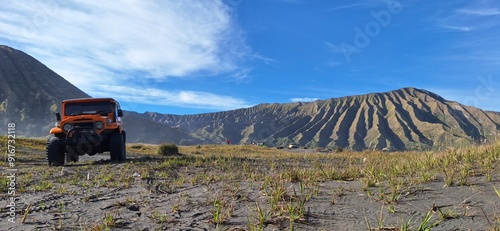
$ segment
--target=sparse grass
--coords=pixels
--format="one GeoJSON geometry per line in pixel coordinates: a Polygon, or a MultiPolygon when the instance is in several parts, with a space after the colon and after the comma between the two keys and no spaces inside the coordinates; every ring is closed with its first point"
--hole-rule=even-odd
{"type": "Polygon", "coordinates": [[[21,223],[25,223],[26,220],[30,211],[31,207],[29,204],[26,208],[25,210],[24,208],[23,214],[21,219],[21,223]]]}
{"type": "MultiPolygon", "coordinates": [[[[16,137],[15,142],[15,146],[18,147],[22,147],[29,148],[37,150],[45,150],[46,142],[47,144],[47,139],[39,138],[24,138],[16,137]]],[[[0,136],[0,148],[2,148],[6,145],[7,141],[7,137],[5,136],[0,136]]]]}
{"type": "MultiPolygon", "coordinates": [[[[309,202],[318,196],[322,183],[334,181],[359,181],[370,199],[381,202],[384,207],[380,214],[386,216],[382,211],[388,211],[389,215],[398,214],[400,200],[410,188],[426,182],[438,181],[449,187],[471,185],[470,177],[483,177],[488,181],[497,180],[500,155],[500,142],[493,145],[423,152],[395,152],[391,153],[374,151],[358,152],[349,151],[324,153],[311,152],[303,153],[258,146],[224,145],[179,146],[177,152],[184,155],[166,156],[158,155],[159,145],[129,144],[127,148],[128,152],[138,154],[138,158],[132,158],[126,163],[115,165],[92,162],[83,162],[66,169],[46,166],[44,155],[34,155],[21,149],[16,155],[20,166],[17,178],[19,192],[51,191],[61,195],[70,194],[73,186],[89,190],[98,190],[102,188],[127,188],[138,182],[162,182],[159,188],[164,193],[173,193],[189,186],[202,185],[223,182],[222,190],[225,194],[217,197],[208,203],[211,208],[211,221],[216,225],[226,224],[231,218],[235,201],[245,201],[247,197],[238,184],[242,182],[250,183],[261,189],[262,201],[251,201],[252,205],[249,209],[251,215],[247,217],[249,229],[261,230],[269,221],[287,220],[291,229],[297,221],[307,220],[306,208],[309,202]],[[134,173],[138,173],[141,177],[133,177],[134,173]]],[[[433,227],[435,218],[430,214],[426,214],[420,223],[416,220],[401,221],[400,230],[427,230],[433,227]]],[[[19,144],[37,150],[45,150],[45,140],[19,139],[19,144]]],[[[155,211],[149,216],[157,223],[168,223],[173,219],[164,212],[155,211]]],[[[335,200],[347,193],[343,187],[331,191],[331,206],[335,206],[335,200]]],[[[112,227],[117,214],[107,214],[108,218],[101,218],[100,227],[112,227]]],[[[458,212],[451,210],[444,210],[439,212],[439,218],[446,220],[456,218],[458,212]]],[[[173,212],[180,210],[182,200],[178,199],[174,205],[165,210],[173,212]]],[[[4,193],[8,191],[6,178],[0,178],[0,191],[4,193]]],[[[383,219],[379,220],[378,228],[384,228],[383,219]]],[[[92,199],[96,195],[88,195],[83,201],[92,199]]],[[[493,187],[499,197],[500,191],[493,187]]],[[[7,166],[4,161],[0,166],[7,166]]]]}
{"type": "Polygon", "coordinates": [[[213,198],[212,205],[212,217],[211,222],[217,227],[215,228],[219,227],[224,224],[232,217],[234,209],[234,201],[230,198],[229,198],[225,196],[229,193],[223,193],[224,195],[217,195],[213,198]]]}
{"type": "Polygon", "coordinates": [[[107,213],[103,221],[103,224],[106,229],[113,228],[117,227],[117,215],[112,213],[107,213]]]}
{"type": "Polygon", "coordinates": [[[498,190],[494,185],[493,187],[495,192],[498,197],[500,197],[500,190],[498,190]]]}
{"type": "Polygon", "coordinates": [[[167,223],[171,221],[166,213],[162,213],[157,210],[156,210],[152,213],[151,218],[151,219],[157,223],[161,224],[163,223],[167,223]]]}
{"type": "Polygon", "coordinates": [[[271,212],[266,210],[266,209],[257,202],[256,203],[255,208],[253,212],[253,217],[251,218],[247,218],[248,222],[249,230],[263,230],[265,225],[270,217],[271,216],[271,212]],[[257,222],[255,224],[252,220],[252,218],[257,222]]]}
{"type": "MultiPolygon", "coordinates": [[[[468,185],[468,178],[473,175],[483,174],[487,180],[491,180],[493,171],[499,163],[498,146],[477,147],[460,149],[453,149],[442,152],[413,152],[387,153],[374,151],[361,153],[345,151],[340,153],[295,153],[266,147],[235,145],[206,145],[202,146],[184,146],[178,147],[178,152],[185,153],[194,153],[199,150],[202,154],[176,156],[164,158],[153,157],[150,162],[157,162],[151,166],[153,170],[158,172],[156,177],[167,180],[175,177],[178,186],[187,183],[193,184],[220,180],[263,179],[267,172],[279,175],[288,182],[319,182],[333,180],[360,180],[366,188],[372,187],[382,184],[398,189],[417,184],[435,180],[438,175],[442,174],[446,186],[461,185],[468,185]],[[192,168],[208,168],[213,169],[212,173],[204,172],[193,175],[192,168]],[[182,168],[184,175],[178,176],[179,172],[174,171],[182,168]]],[[[94,185],[105,186],[112,186],[114,182],[121,186],[133,183],[132,170],[141,174],[142,179],[147,177],[149,171],[144,163],[132,161],[118,171],[114,171],[105,164],[98,174],[91,174],[90,178],[94,185]],[[130,172],[130,174],[121,174],[121,172],[130,172]]],[[[47,168],[43,166],[34,166],[34,170],[43,168],[41,181],[33,182],[33,175],[32,170],[22,175],[18,181],[32,185],[35,190],[46,190],[51,188],[49,181],[60,172],[60,168],[47,168]]],[[[130,152],[154,156],[159,149],[158,145],[138,144],[128,144],[130,152]]],[[[85,165],[80,167],[82,171],[67,173],[67,177],[58,177],[57,183],[63,184],[74,180],[73,184],[81,181],[81,177],[85,178],[84,170],[92,170],[91,166],[85,165]]],[[[39,150],[43,150],[45,146],[45,140],[19,139],[20,144],[39,150]]],[[[35,157],[19,152],[19,159],[26,159],[36,161],[42,161],[46,158],[42,156],[35,157]]],[[[2,186],[1,191],[7,190],[2,186]]]]}
{"type": "Polygon", "coordinates": [[[45,191],[51,189],[52,189],[53,185],[54,184],[50,181],[44,180],[40,181],[37,184],[33,185],[34,192],[35,191],[45,191]]]}
{"type": "Polygon", "coordinates": [[[435,227],[440,222],[431,223],[432,218],[433,216],[431,211],[428,211],[425,216],[424,216],[419,224],[418,228],[416,229],[419,231],[427,231],[431,230],[431,228],[435,227]]]}

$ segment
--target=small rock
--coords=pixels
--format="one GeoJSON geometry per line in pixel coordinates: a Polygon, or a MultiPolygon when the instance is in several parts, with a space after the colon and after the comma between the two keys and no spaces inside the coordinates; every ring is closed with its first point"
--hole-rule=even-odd
{"type": "Polygon", "coordinates": [[[129,210],[134,211],[139,211],[139,206],[137,205],[132,205],[128,207],[129,210]]]}

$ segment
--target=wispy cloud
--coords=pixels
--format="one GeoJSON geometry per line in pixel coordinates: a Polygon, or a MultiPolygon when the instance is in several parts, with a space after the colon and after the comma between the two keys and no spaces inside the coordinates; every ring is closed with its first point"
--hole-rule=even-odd
{"type": "Polygon", "coordinates": [[[193,91],[171,91],[155,88],[149,88],[139,89],[134,87],[110,85],[101,85],[90,93],[98,97],[103,97],[108,96],[102,91],[116,95],[115,98],[123,101],[137,103],[159,105],[167,105],[190,108],[217,109],[227,110],[251,106],[244,101],[244,100],[228,96],[218,95],[205,92],[193,91]]]}
{"type": "Polygon", "coordinates": [[[487,16],[500,15],[500,10],[496,8],[486,8],[484,9],[460,9],[456,11],[459,13],[465,14],[469,15],[482,16],[487,16]]]}
{"type": "Polygon", "coordinates": [[[252,57],[256,59],[261,60],[267,64],[269,64],[277,62],[277,61],[271,58],[265,56],[257,52],[252,55],[252,57]]]}
{"type": "Polygon", "coordinates": [[[291,98],[290,101],[293,102],[312,102],[318,100],[319,98],[302,97],[301,97],[297,98],[291,98]]]}
{"type": "Polygon", "coordinates": [[[247,68],[246,69],[242,69],[230,75],[230,79],[226,82],[233,82],[237,84],[241,84],[250,82],[252,78],[251,75],[252,68],[247,68]]]}
{"type": "Polygon", "coordinates": [[[500,24],[496,16],[500,15],[500,10],[497,3],[493,1],[472,1],[465,7],[456,8],[456,2],[440,2],[439,5],[442,8],[448,8],[451,10],[445,11],[437,11],[432,17],[438,27],[442,29],[446,32],[452,31],[465,32],[488,30],[499,26],[500,24]]]}
{"type": "Polygon", "coordinates": [[[338,6],[327,9],[327,11],[333,11],[350,9],[357,8],[370,8],[377,7],[381,5],[387,5],[392,4],[392,6],[397,7],[395,6],[400,7],[402,6],[399,0],[373,0],[371,1],[363,1],[355,2],[351,1],[347,4],[339,5],[338,6]]]}
{"type": "Polygon", "coordinates": [[[347,4],[338,6],[328,9],[330,11],[334,11],[338,10],[349,9],[358,7],[362,7],[366,5],[366,3],[350,3],[352,4],[347,4]]]}
{"type": "MultiPolygon", "coordinates": [[[[235,22],[231,8],[217,0],[193,2],[181,1],[100,1],[96,0],[82,1],[44,1],[29,0],[25,1],[14,1],[0,6],[0,41],[29,53],[68,80],[90,94],[98,92],[96,86],[108,83],[114,83],[116,87],[131,87],[127,83],[138,78],[147,78],[155,80],[163,80],[167,78],[181,78],[192,75],[211,77],[218,74],[230,76],[240,79],[248,76],[248,69],[241,67],[240,61],[251,55],[249,47],[245,43],[244,39],[235,22]]],[[[186,105],[195,105],[211,107],[222,106],[205,100],[203,96],[212,99],[216,98],[236,108],[247,104],[243,101],[207,93],[198,92],[187,94],[196,97],[188,97],[191,101],[186,105]]],[[[167,105],[186,103],[182,98],[171,97],[167,100],[152,100],[167,105]]],[[[106,93],[114,93],[107,88],[98,88],[106,93]]],[[[172,95],[181,96],[187,95],[179,93],[172,95]]],[[[139,89],[143,86],[133,86],[139,89]]]]}
{"type": "Polygon", "coordinates": [[[473,30],[474,30],[474,28],[469,26],[459,26],[453,25],[441,24],[440,26],[445,29],[452,31],[465,32],[469,32],[473,30]]]}

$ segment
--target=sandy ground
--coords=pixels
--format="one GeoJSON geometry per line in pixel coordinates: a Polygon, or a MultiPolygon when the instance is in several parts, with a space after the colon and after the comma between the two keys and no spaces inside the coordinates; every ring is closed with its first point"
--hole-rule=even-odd
{"type": "MultiPolygon", "coordinates": [[[[249,224],[256,221],[256,204],[262,205],[263,210],[269,209],[265,193],[260,184],[251,181],[225,182],[214,182],[203,185],[187,185],[173,190],[163,181],[150,178],[146,179],[136,176],[133,184],[128,188],[97,187],[90,189],[84,189],[76,185],[69,185],[66,192],[59,193],[54,190],[30,193],[21,193],[16,200],[16,208],[15,223],[9,222],[9,194],[2,194],[0,230],[100,230],[106,217],[110,217],[108,224],[109,230],[249,230],[249,224]],[[217,226],[213,221],[214,207],[213,198],[229,192],[233,195],[222,195],[231,206],[232,213],[223,223],[217,226]],[[30,211],[22,224],[23,214],[28,206],[30,211]]],[[[285,218],[275,218],[269,217],[263,226],[263,230],[289,230],[291,226],[295,230],[398,230],[401,225],[407,223],[411,230],[417,230],[428,212],[432,216],[429,223],[439,223],[430,230],[490,230],[494,227],[500,227],[496,217],[500,210],[500,199],[493,187],[500,188],[499,178],[486,182],[483,175],[469,178],[470,186],[443,187],[444,183],[439,177],[434,181],[411,188],[403,192],[398,199],[397,203],[391,204],[378,199],[381,192],[379,187],[372,187],[365,191],[359,181],[328,181],[319,183],[319,192],[305,204],[305,215],[292,224],[285,218]]],[[[81,160],[89,160],[116,168],[125,163],[112,163],[105,161],[110,158],[106,155],[84,156],[81,160]]],[[[61,177],[71,173],[80,165],[72,165],[59,168],[61,177]]],[[[137,155],[128,154],[128,159],[141,158],[137,155]]],[[[41,162],[34,165],[46,165],[41,162]]],[[[291,183],[288,187],[297,187],[291,183]]]]}

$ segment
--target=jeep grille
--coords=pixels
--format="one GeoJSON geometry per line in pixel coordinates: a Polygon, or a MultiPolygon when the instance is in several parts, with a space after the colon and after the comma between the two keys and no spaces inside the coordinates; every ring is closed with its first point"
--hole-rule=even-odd
{"type": "Polygon", "coordinates": [[[81,129],[82,128],[88,128],[92,129],[94,127],[94,123],[92,122],[86,122],[84,123],[77,123],[73,124],[73,128],[81,129]]]}

